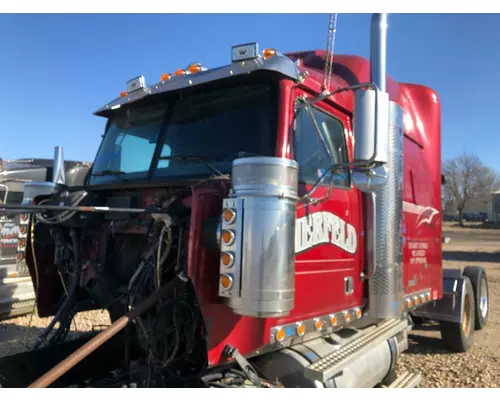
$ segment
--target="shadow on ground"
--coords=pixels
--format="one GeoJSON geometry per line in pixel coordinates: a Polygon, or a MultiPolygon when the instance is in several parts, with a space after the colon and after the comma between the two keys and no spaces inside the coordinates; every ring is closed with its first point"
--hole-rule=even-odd
{"type": "Polygon", "coordinates": [[[464,251],[443,251],[443,260],[448,261],[474,262],[490,262],[494,263],[496,262],[500,262],[500,253],[497,252],[493,253],[482,252],[464,251]]]}
{"type": "Polygon", "coordinates": [[[451,223],[447,224],[449,227],[456,228],[478,229],[500,229],[500,223],[496,222],[471,223],[465,223],[463,227],[457,222],[453,222],[455,223],[451,223]]]}
{"type": "Polygon", "coordinates": [[[422,355],[431,354],[448,354],[451,352],[443,346],[440,335],[437,337],[428,337],[418,333],[420,332],[439,332],[440,330],[439,324],[435,322],[426,322],[422,324],[415,325],[414,330],[410,332],[408,336],[409,348],[407,351],[408,354],[418,354],[422,355]]]}

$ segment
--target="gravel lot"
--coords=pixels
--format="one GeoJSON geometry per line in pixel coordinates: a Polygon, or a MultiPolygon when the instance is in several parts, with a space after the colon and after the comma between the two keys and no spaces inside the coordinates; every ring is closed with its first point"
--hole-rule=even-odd
{"type": "MultiPolygon", "coordinates": [[[[427,325],[419,327],[410,334],[410,348],[401,358],[399,368],[403,370],[418,371],[422,372],[422,381],[420,387],[434,388],[439,387],[500,387],[500,230],[469,228],[457,228],[446,224],[444,233],[451,238],[451,243],[443,245],[444,251],[445,266],[452,268],[463,267],[467,265],[479,265],[486,269],[489,281],[490,307],[489,323],[485,330],[476,332],[474,347],[467,354],[454,354],[441,347],[439,326],[427,325]]],[[[27,328],[31,319],[29,315],[0,322],[0,357],[24,351],[24,340],[26,333],[28,346],[33,343],[37,335],[49,322],[50,318],[43,319],[33,316],[31,327],[27,328]]],[[[73,332],[81,332],[99,329],[110,324],[109,317],[106,311],[91,311],[77,315],[73,332]]]]}

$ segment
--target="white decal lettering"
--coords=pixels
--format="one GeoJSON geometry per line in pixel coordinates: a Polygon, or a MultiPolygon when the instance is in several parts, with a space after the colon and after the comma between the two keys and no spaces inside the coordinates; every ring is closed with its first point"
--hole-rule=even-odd
{"type": "Polygon", "coordinates": [[[7,237],[17,235],[19,234],[19,226],[14,224],[15,223],[4,223],[3,225],[2,223],[2,228],[0,234],[0,236],[5,237],[7,237]]]}
{"type": "Polygon", "coordinates": [[[339,217],[329,212],[319,212],[310,214],[296,220],[295,247],[296,254],[319,245],[326,244],[331,244],[349,253],[354,254],[357,248],[357,236],[355,228],[339,217]]]}

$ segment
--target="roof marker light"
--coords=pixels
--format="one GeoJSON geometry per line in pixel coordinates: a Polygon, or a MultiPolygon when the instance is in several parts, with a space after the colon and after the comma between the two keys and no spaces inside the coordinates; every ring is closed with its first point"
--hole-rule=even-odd
{"type": "Polygon", "coordinates": [[[172,74],[168,73],[163,73],[165,74],[162,74],[160,78],[162,82],[164,82],[171,79],[172,78],[172,74]]]}
{"type": "Polygon", "coordinates": [[[179,69],[175,71],[174,75],[177,76],[183,76],[187,74],[186,70],[182,69],[179,69]]]}
{"type": "Polygon", "coordinates": [[[128,94],[128,92],[124,91],[123,90],[120,94],[121,99],[122,98],[127,96],[128,94]]]}
{"type": "Polygon", "coordinates": [[[271,48],[263,50],[263,55],[264,59],[268,60],[270,58],[276,55],[277,55],[277,51],[274,49],[271,48]]]}
{"type": "Polygon", "coordinates": [[[201,63],[191,63],[187,68],[187,69],[191,74],[195,74],[199,72],[206,71],[207,69],[202,66],[201,63]]]}

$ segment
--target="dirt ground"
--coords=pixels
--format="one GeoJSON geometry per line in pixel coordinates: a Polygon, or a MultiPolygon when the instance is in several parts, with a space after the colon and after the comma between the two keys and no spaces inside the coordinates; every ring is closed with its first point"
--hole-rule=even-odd
{"type": "MultiPolygon", "coordinates": [[[[443,245],[445,266],[451,268],[463,267],[467,265],[479,265],[486,269],[489,281],[490,309],[488,326],[482,331],[475,332],[474,346],[467,354],[452,354],[441,346],[439,327],[432,325],[424,325],[410,333],[410,349],[402,356],[398,367],[403,370],[418,371],[422,372],[422,381],[420,387],[481,387],[500,387],[500,229],[459,228],[446,224],[444,231],[445,235],[451,238],[451,242],[443,245]]],[[[39,332],[49,323],[49,319],[42,319],[34,316],[30,324],[31,315],[0,321],[0,357],[24,351],[24,337],[28,346],[32,345],[39,332]]],[[[74,333],[99,329],[110,324],[108,313],[101,310],[77,314],[73,328],[74,333]]]]}

